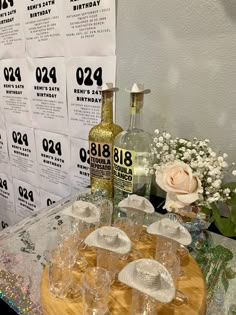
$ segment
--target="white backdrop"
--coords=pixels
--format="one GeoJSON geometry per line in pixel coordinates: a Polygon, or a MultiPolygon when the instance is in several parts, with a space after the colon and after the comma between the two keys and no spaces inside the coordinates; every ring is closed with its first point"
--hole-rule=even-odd
{"type": "Polygon", "coordinates": [[[232,0],[131,0],[127,1],[118,1],[117,14],[117,84],[121,91],[117,93],[116,112],[117,123],[128,127],[129,95],[123,89],[136,81],[143,83],[153,91],[145,97],[144,127],[150,132],[157,128],[164,129],[176,136],[189,137],[210,138],[212,146],[215,150],[228,153],[229,157],[228,161],[236,161],[236,55],[236,1],[232,0]]]}
{"type": "Polygon", "coordinates": [[[115,82],[116,70],[116,59],[115,55],[116,45],[116,19],[115,0],[78,1],[62,0],[0,0],[0,162],[0,229],[14,223],[70,194],[89,185],[89,169],[88,134],[90,129],[100,121],[101,94],[97,90],[97,86],[102,86],[103,82],[115,82]]]}

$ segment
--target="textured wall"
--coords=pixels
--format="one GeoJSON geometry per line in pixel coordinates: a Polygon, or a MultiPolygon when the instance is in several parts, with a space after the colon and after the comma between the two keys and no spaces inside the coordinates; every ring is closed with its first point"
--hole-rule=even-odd
{"type": "Polygon", "coordinates": [[[165,129],[177,136],[209,138],[213,147],[217,150],[228,153],[230,157],[229,161],[236,161],[236,17],[236,0],[118,0],[117,37],[117,84],[120,88],[117,98],[116,111],[116,121],[127,129],[128,123],[129,103],[128,96],[123,90],[135,81],[144,83],[146,87],[151,88],[152,94],[145,96],[145,110],[144,125],[149,133],[158,128],[165,129]]]}

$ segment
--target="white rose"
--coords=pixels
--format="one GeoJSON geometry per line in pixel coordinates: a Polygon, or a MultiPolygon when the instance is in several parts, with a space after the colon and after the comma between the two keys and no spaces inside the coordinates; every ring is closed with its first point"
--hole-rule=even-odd
{"type": "Polygon", "coordinates": [[[164,208],[170,211],[177,208],[182,208],[196,201],[199,197],[198,193],[202,191],[201,183],[198,177],[192,175],[192,170],[188,165],[183,162],[175,160],[162,166],[156,173],[156,182],[163,190],[167,192],[166,201],[164,208]]]}

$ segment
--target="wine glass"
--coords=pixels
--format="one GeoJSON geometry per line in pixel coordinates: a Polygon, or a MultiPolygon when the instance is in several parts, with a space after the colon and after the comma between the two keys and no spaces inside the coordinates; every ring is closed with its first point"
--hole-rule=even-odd
{"type": "MultiPolygon", "coordinates": [[[[180,260],[178,256],[176,254],[171,251],[167,250],[161,250],[156,252],[155,259],[163,265],[170,273],[172,277],[176,284],[178,278],[180,274],[180,260]]],[[[188,299],[185,295],[185,294],[178,290],[176,290],[176,295],[174,299],[171,303],[175,307],[181,306],[188,303],[188,299]]]]}

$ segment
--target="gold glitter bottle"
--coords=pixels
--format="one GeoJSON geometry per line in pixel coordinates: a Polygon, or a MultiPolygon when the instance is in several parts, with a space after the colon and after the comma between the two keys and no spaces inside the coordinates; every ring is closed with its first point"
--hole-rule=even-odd
{"type": "Polygon", "coordinates": [[[113,83],[105,83],[103,86],[101,91],[102,97],[101,122],[90,130],[89,135],[90,159],[90,175],[91,191],[94,192],[97,190],[105,190],[109,197],[113,198],[113,141],[116,135],[123,130],[119,125],[113,123],[113,93],[119,90],[113,87],[113,83]]]}

